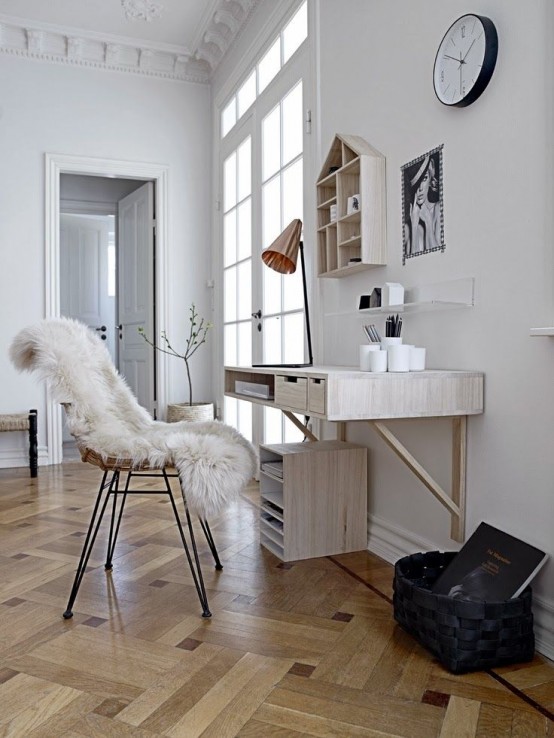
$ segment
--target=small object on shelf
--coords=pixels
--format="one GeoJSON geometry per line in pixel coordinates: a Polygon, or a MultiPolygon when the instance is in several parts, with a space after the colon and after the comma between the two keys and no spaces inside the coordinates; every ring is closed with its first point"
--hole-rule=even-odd
{"type": "Polygon", "coordinates": [[[330,213],[329,214],[330,222],[333,222],[337,220],[337,205],[335,204],[331,204],[329,208],[330,213]]]}
{"type": "Polygon", "coordinates": [[[381,307],[381,303],[382,289],[379,287],[375,287],[371,293],[370,298],[369,306],[368,307],[372,308],[381,307]]]}
{"type": "Polygon", "coordinates": [[[370,356],[372,352],[380,351],[380,345],[375,343],[368,344],[361,344],[359,347],[359,362],[360,370],[366,372],[370,371],[370,356]]]}
{"type": "Polygon", "coordinates": [[[412,346],[405,344],[391,345],[387,350],[388,354],[388,372],[410,372],[410,355],[412,346]]]}
{"type": "Polygon", "coordinates": [[[261,464],[261,470],[265,472],[283,479],[283,461],[268,461],[261,464]]]}
{"type": "Polygon", "coordinates": [[[393,607],[395,620],[399,625],[433,653],[441,663],[453,673],[487,669],[503,665],[531,660],[534,655],[534,643],[532,601],[532,593],[529,587],[515,599],[485,602],[465,601],[431,591],[439,576],[454,559],[456,552],[443,552],[434,551],[403,557],[395,565],[393,607]]]}
{"type": "Polygon", "coordinates": [[[348,263],[349,265],[352,264],[361,263],[361,257],[353,257],[351,258],[350,258],[348,263]]]}
{"type": "Polygon", "coordinates": [[[410,362],[409,367],[410,371],[421,371],[425,370],[425,364],[426,350],[424,347],[420,347],[412,346],[410,354],[410,362]]]}
{"type": "Polygon", "coordinates": [[[370,372],[377,373],[383,373],[387,371],[388,365],[388,351],[381,349],[377,352],[373,352],[370,356],[369,364],[369,368],[370,372]]]}
{"type": "Polygon", "coordinates": [[[347,207],[346,211],[347,215],[349,215],[355,212],[359,212],[360,208],[360,194],[356,194],[351,196],[347,200],[347,207]]]}
{"type": "Polygon", "coordinates": [[[265,384],[240,380],[235,380],[235,393],[256,397],[263,399],[271,399],[273,395],[271,388],[268,384],[265,384]]]}
{"type": "Polygon", "coordinates": [[[363,328],[364,331],[367,336],[370,343],[381,343],[381,338],[374,324],[370,325],[364,325],[363,328]]]}
{"type": "Polygon", "coordinates": [[[387,317],[385,327],[385,337],[401,337],[402,324],[403,320],[398,314],[396,316],[392,315],[387,317]]]}
{"type": "Polygon", "coordinates": [[[386,282],[381,291],[381,306],[389,306],[402,305],[404,302],[404,288],[400,283],[386,282]]]}
{"type": "Polygon", "coordinates": [[[358,296],[356,304],[356,309],[358,310],[362,310],[366,309],[370,307],[370,295],[365,294],[367,295],[362,295],[358,296]]]}

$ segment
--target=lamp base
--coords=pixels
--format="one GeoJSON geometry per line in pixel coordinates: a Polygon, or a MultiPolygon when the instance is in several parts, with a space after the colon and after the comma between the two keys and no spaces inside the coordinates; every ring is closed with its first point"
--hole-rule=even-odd
{"type": "Polygon", "coordinates": [[[308,363],[281,364],[253,364],[250,366],[261,368],[259,367],[276,368],[300,368],[309,367],[313,366],[313,361],[308,363]]]}

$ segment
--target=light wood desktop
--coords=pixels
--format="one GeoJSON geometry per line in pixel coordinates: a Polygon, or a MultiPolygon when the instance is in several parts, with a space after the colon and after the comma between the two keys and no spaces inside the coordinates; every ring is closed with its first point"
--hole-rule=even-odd
{"type": "Polygon", "coordinates": [[[311,430],[296,417],[295,413],[337,423],[337,438],[345,440],[346,422],[367,421],[451,515],[451,538],[459,542],[464,541],[466,478],[466,437],[468,416],[483,413],[483,373],[470,371],[432,370],[406,373],[369,373],[346,367],[320,366],[299,369],[272,367],[225,367],[225,395],[279,409],[296,425],[309,440],[318,440],[311,430]],[[450,495],[441,487],[387,427],[385,420],[427,417],[452,417],[452,486],[450,495]],[[237,381],[268,388],[269,397],[235,392],[237,381]]]}

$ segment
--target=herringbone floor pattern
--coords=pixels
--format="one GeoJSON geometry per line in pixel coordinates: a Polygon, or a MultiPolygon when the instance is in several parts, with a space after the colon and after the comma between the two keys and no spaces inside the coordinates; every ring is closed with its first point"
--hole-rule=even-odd
{"type": "Polygon", "coordinates": [[[148,738],[155,736],[228,738],[401,736],[407,738],[480,738],[554,736],[554,664],[538,656],[530,664],[453,677],[393,622],[391,602],[392,567],[366,552],[283,565],[259,545],[257,527],[257,487],[253,484],[239,504],[211,524],[225,569],[217,573],[200,532],[198,538],[213,619],[204,621],[165,497],[133,497],[127,505],[111,574],[103,570],[107,535],[100,536],[69,622],[62,618],[99,479],[99,471],[79,463],[40,469],[38,480],[29,480],[26,470],[0,470],[0,735],[30,738],[87,738],[101,736],[148,738]]]}

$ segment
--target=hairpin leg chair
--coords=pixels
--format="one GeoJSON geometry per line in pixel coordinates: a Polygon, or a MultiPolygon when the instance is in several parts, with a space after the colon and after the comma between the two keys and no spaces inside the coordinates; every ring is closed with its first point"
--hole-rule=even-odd
{"type": "Polygon", "coordinates": [[[64,617],[71,618],[75,601],[105,513],[111,509],[105,569],[111,572],[116,544],[127,496],[131,494],[168,494],[204,618],[211,616],[190,514],[196,513],[218,570],[222,567],[207,519],[235,500],[243,487],[253,475],[256,465],[256,454],[251,444],[234,429],[218,421],[169,423],[156,421],[143,409],[116,370],[103,343],[84,324],[66,318],[44,320],[19,332],[10,348],[11,359],[18,369],[37,372],[48,384],[54,396],[64,404],[69,428],[78,443],[82,460],[99,467],[103,474],[64,617]],[[144,476],[159,476],[162,486],[155,490],[132,489],[132,480],[144,476]],[[179,514],[170,482],[171,477],[178,477],[184,505],[184,525],[179,514]]]}

